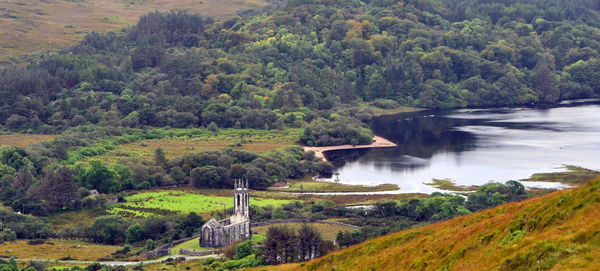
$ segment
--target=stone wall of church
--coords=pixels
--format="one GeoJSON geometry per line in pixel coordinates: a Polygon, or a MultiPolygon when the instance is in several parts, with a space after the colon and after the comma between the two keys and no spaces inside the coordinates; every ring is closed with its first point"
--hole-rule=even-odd
{"type": "Polygon", "coordinates": [[[228,243],[223,245],[228,245],[233,243],[238,240],[241,240],[250,238],[250,222],[248,221],[247,221],[239,223],[225,226],[224,230],[225,230],[226,235],[228,238],[228,243]]]}
{"type": "Polygon", "coordinates": [[[215,228],[206,227],[202,230],[200,243],[202,247],[219,247],[226,246],[233,243],[238,240],[248,239],[251,238],[250,225],[250,221],[247,221],[239,223],[222,226],[215,228]]]}

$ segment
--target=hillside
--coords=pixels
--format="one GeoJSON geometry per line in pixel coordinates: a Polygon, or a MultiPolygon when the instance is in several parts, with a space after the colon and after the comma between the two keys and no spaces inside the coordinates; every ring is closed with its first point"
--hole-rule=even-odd
{"type": "MultiPolygon", "coordinates": [[[[142,16],[137,25],[115,33],[90,34],[75,46],[28,59],[29,65],[14,65],[0,71],[0,96],[17,97],[0,101],[0,122],[12,130],[46,133],[72,126],[90,124],[133,127],[148,126],[175,127],[206,126],[213,122],[220,127],[267,128],[283,124],[298,127],[315,120],[317,125],[334,129],[339,126],[318,119],[339,120],[346,116],[367,120],[376,112],[362,106],[367,102],[384,109],[394,109],[401,105],[426,108],[490,107],[510,105],[553,104],[565,99],[599,97],[600,91],[597,72],[600,66],[600,16],[594,0],[576,1],[513,0],[494,5],[472,0],[442,1],[438,0],[384,1],[296,0],[287,2],[286,7],[269,9],[255,16],[222,20],[212,20],[190,12],[150,13],[142,16]]],[[[130,20],[142,10],[126,15],[106,16],[110,11],[100,12],[108,21],[130,20]]],[[[358,143],[370,143],[371,136],[359,129],[352,129],[366,136],[357,136],[358,143]]],[[[303,143],[316,140],[308,133],[303,143]]],[[[54,24],[62,29],[68,22],[54,24]]],[[[330,139],[315,144],[329,145],[330,139]]],[[[82,12],[68,11],[79,16],[82,12]]]]}
{"type": "Polygon", "coordinates": [[[118,0],[80,0],[76,1],[60,0],[30,0],[24,5],[23,1],[5,0],[0,0],[0,37],[0,62],[5,61],[11,56],[33,53],[42,50],[55,49],[74,44],[91,31],[117,30],[134,23],[142,14],[156,10],[165,11],[176,9],[187,10],[216,18],[223,18],[234,16],[236,11],[243,9],[256,9],[265,6],[266,2],[259,0],[118,0]]]}
{"type": "Polygon", "coordinates": [[[427,226],[404,231],[374,239],[305,264],[260,268],[259,270],[499,270],[600,270],[600,182],[600,178],[580,188],[558,192],[521,202],[508,204],[470,215],[427,226]]]}

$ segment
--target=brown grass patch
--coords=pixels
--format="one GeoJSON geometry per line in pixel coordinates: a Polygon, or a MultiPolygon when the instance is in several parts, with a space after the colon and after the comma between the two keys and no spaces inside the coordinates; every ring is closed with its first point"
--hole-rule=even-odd
{"type": "Polygon", "coordinates": [[[36,143],[54,140],[58,135],[50,135],[28,134],[6,134],[4,135],[0,135],[0,145],[6,145],[20,147],[25,147],[31,144],[36,143]]]}
{"type": "Polygon", "coordinates": [[[14,257],[22,259],[59,259],[67,257],[77,260],[96,260],[100,258],[107,257],[122,247],[117,246],[99,245],[76,241],[58,240],[50,240],[43,244],[35,245],[31,245],[27,244],[27,240],[19,240],[15,242],[6,242],[0,245],[0,256],[7,257],[14,257]]]}
{"type": "Polygon", "coordinates": [[[0,38],[0,62],[14,56],[62,47],[76,43],[87,33],[91,31],[97,31],[118,30],[136,22],[141,15],[156,10],[165,11],[177,9],[198,13],[220,19],[232,16],[240,9],[255,9],[265,6],[266,2],[259,0],[93,0],[76,1],[56,0],[34,0],[26,1],[0,0],[0,38]]]}
{"type": "Polygon", "coordinates": [[[292,145],[292,141],[285,139],[265,139],[253,140],[247,143],[242,143],[238,145],[239,139],[233,138],[215,138],[197,137],[187,138],[170,138],[146,140],[120,145],[118,148],[103,155],[94,158],[109,163],[113,163],[123,158],[136,158],[148,160],[153,159],[154,153],[157,148],[162,148],[167,158],[170,159],[189,153],[195,153],[203,151],[220,150],[228,148],[259,153],[273,150],[287,146],[292,145]]]}

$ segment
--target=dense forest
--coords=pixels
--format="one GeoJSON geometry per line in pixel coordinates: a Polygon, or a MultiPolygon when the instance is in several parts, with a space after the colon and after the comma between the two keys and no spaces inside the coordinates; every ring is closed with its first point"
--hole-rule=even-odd
{"type": "Polygon", "coordinates": [[[270,129],[286,125],[299,127],[316,120],[322,123],[348,117],[344,121],[362,119],[365,113],[357,109],[356,104],[366,101],[386,101],[381,103],[434,108],[478,107],[556,102],[560,99],[594,97],[600,95],[600,54],[600,22],[598,1],[529,0],[481,1],[466,0],[350,1],[328,0],[292,0],[283,8],[275,8],[259,15],[216,22],[210,19],[184,12],[151,13],[142,17],[138,24],[120,32],[90,34],[76,46],[52,53],[42,53],[31,58],[30,64],[8,67],[0,72],[0,95],[5,98],[0,101],[0,121],[7,129],[27,131],[49,132],[86,124],[134,127],[150,126],[173,127],[208,126],[270,129]]]}

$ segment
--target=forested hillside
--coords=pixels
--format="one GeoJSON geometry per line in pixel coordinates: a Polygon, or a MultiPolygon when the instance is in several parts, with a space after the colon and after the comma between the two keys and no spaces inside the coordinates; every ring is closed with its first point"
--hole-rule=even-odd
{"type": "Polygon", "coordinates": [[[211,19],[182,12],[154,13],[143,16],[137,25],[121,32],[90,34],[77,46],[41,56],[25,66],[10,67],[0,72],[0,95],[5,98],[0,101],[0,122],[10,129],[49,132],[86,124],[135,127],[148,126],[186,127],[207,125],[213,122],[220,127],[273,128],[274,124],[301,126],[319,117],[358,124],[345,116],[367,119],[369,112],[351,105],[358,101],[377,101],[380,106],[397,107],[392,100],[402,105],[433,108],[476,107],[556,102],[561,99],[599,96],[600,92],[600,22],[598,1],[534,0],[479,1],[469,0],[352,1],[330,0],[291,0],[286,7],[245,19],[236,18],[216,22],[211,19]]]}
{"type": "Polygon", "coordinates": [[[563,191],[517,203],[512,203],[474,214],[461,217],[436,224],[404,231],[375,239],[329,255],[305,264],[262,267],[257,270],[461,270],[509,270],[513,271],[526,270],[599,270],[600,264],[597,260],[600,249],[600,226],[598,218],[600,214],[600,178],[578,189],[563,191]]]}

